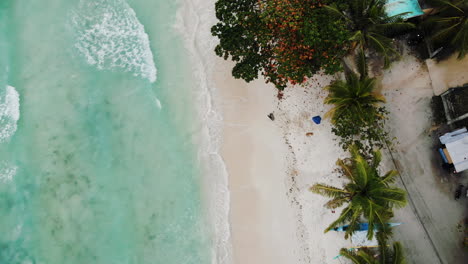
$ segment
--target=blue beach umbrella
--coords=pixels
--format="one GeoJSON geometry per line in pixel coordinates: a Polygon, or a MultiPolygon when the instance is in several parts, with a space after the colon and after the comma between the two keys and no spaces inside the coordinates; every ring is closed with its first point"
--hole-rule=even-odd
{"type": "Polygon", "coordinates": [[[319,116],[314,116],[313,118],[312,116],[312,121],[317,124],[320,124],[321,122],[321,117],[319,116]]]}

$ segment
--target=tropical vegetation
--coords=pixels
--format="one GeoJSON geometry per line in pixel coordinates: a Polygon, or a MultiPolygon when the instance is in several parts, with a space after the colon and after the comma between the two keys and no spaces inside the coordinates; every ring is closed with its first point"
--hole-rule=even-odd
{"type": "Polygon", "coordinates": [[[379,247],[380,253],[377,257],[372,251],[367,249],[363,249],[358,251],[351,251],[344,248],[340,250],[340,255],[352,261],[353,264],[405,264],[406,262],[405,258],[403,254],[403,248],[400,242],[394,242],[391,249],[387,245],[382,245],[379,247]]]}
{"type": "Polygon", "coordinates": [[[390,59],[394,56],[398,56],[398,52],[394,49],[394,42],[391,37],[413,28],[413,24],[403,21],[401,15],[393,16],[388,16],[385,9],[386,0],[347,0],[345,4],[338,4],[334,3],[324,7],[338,18],[346,21],[347,28],[351,32],[349,40],[353,42],[350,49],[369,49],[376,52],[382,56],[384,60],[384,66],[387,67],[390,65],[390,59]]]}
{"type": "Polygon", "coordinates": [[[271,82],[280,90],[284,89],[288,83],[295,84],[303,82],[322,69],[329,74],[334,73],[341,70],[341,59],[346,53],[349,36],[344,20],[332,17],[322,11],[322,5],[332,0],[217,0],[215,8],[219,22],[211,28],[211,33],[221,40],[215,49],[216,55],[236,62],[231,74],[236,78],[241,78],[248,82],[258,78],[259,74],[263,75],[267,82],[271,82]]]}
{"type": "Polygon", "coordinates": [[[346,177],[349,181],[343,188],[339,188],[324,184],[315,184],[309,189],[313,192],[331,198],[325,205],[328,208],[333,209],[347,205],[342,211],[339,217],[325,229],[325,233],[341,225],[349,225],[345,232],[345,238],[347,238],[355,232],[362,221],[366,220],[369,226],[367,235],[368,239],[372,239],[376,230],[385,231],[388,221],[393,215],[393,208],[399,208],[406,205],[406,195],[405,190],[392,186],[399,172],[392,170],[380,177],[378,167],[381,161],[381,155],[380,151],[374,151],[372,160],[368,161],[361,155],[356,147],[352,146],[350,150],[352,157],[344,160],[338,159],[337,164],[341,170],[342,175],[346,177]]]}
{"type": "Polygon", "coordinates": [[[327,87],[329,94],[325,99],[324,103],[333,105],[332,109],[326,113],[325,117],[330,117],[333,124],[332,132],[340,137],[340,143],[345,150],[354,144],[360,148],[369,151],[376,147],[382,147],[382,143],[391,143],[388,134],[384,128],[387,110],[379,104],[385,102],[385,98],[380,94],[376,92],[375,78],[370,78],[367,74],[367,67],[364,52],[358,52],[357,61],[358,74],[349,69],[345,71],[345,80],[336,80],[327,87]]]}
{"type": "Polygon", "coordinates": [[[429,17],[423,22],[423,27],[429,32],[430,38],[436,46],[448,47],[459,52],[458,59],[464,58],[468,52],[468,0],[431,0],[429,1],[436,9],[436,14],[429,17]]]}

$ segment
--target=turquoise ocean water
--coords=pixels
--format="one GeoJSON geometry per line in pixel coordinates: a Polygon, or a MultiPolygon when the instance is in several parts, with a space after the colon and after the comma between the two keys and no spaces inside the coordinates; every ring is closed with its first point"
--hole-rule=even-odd
{"type": "Polygon", "coordinates": [[[179,1],[155,0],[0,0],[0,264],[118,264],[122,263],[201,264],[211,262],[210,241],[203,209],[200,183],[201,171],[193,138],[197,120],[190,91],[193,87],[188,59],[182,41],[174,27],[179,1]]]}

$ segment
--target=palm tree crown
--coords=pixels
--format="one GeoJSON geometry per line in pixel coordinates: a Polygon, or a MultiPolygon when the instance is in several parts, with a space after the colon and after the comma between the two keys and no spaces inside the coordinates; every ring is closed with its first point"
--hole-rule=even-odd
{"type": "Polygon", "coordinates": [[[374,111],[379,103],[385,102],[385,98],[381,95],[375,92],[375,79],[367,77],[367,68],[364,53],[360,51],[357,57],[357,63],[359,71],[359,75],[351,71],[346,71],[346,81],[338,80],[334,82],[326,88],[330,92],[324,102],[327,104],[332,104],[335,106],[324,116],[330,117],[334,123],[340,118],[347,116],[351,116],[361,120],[368,119],[366,116],[371,115],[378,115],[378,111],[374,111]]]}
{"type": "Polygon", "coordinates": [[[431,38],[435,43],[443,45],[445,43],[449,44],[459,52],[458,58],[461,59],[468,53],[468,0],[432,0],[431,2],[437,7],[438,13],[430,17],[424,22],[424,26],[432,31],[431,38]]]}
{"type": "Polygon", "coordinates": [[[385,245],[381,245],[380,249],[381,253],[377,258],[370,251],[364,250],[359,250],[358,252],[350,251],[344,248],[340,250],[340,255],[352,261],[353,264],[405,264],[406,262],[405,258],[403,254],[403,250],[402,246],[400,242],[394,242],[392,246],[392,251],[385,245]]]}
{"type": "Polygon", "coordinates": [[[350,148],[352,158],[344,160],[338,160],[337,162],[344,176],[351,180],[343,188],[339,188],[322,184],[315,184],[310,189],[312,192],[332,198],[324,205],[328,208],[332,209],[340,207],[347,203],[347,207],[343,209],[341,215],[324,231],[327,232],[340,225],[349,224],[345,234],[345,239],[355,232],[363,217],[369,223],[368,239],[372,239],[374,235],[374,230],[385,229],[387,221],[393,216],[393,207],[402,207],[406,205],[406,194],[404,190],[392,186],[398,173],[394,170],[387,172],[384,176],[380,176],[378,172],[378,167],[381,160],[381,152],[375,151],[371,162],[367,162],[359,153],[357,148],[354,146],[350,148]]]}
{"type": "Polygon", "coordinates": [[[385,98],[374,91],[375,87],[375,79],[366,77],[360,78],[354,73],[347,73],[346,81],[339,80],[334,82],[327,87],[329,94],[324,102],[327,104],[333,104],[334,106],[326,115],[326,117],[331,117],[333,122],[334,122],[341,117],[347,114],[357,117],[359,119],[364,119],[365,115],[377,113],[373,110],[380,102],[385,102],[385,98]]]}
{"type": "Polygon", "coordinates": [[[388,17],[385,8],[386,0],[348,0],[346,7],[340,7],[334,4],[325,7],[331,12],[343,18],[347,21],[349,29],[353,32],[350,40],[361,46],[361,48],[369,48],[377,52],[383,56],[384,60],[384,66],[388,67],[390,63],[390,57],[398,53],[393,47],[393,42],[390,37],[393,35],[409,29],[414,28],[414,24],[404,22],[400,15],[388,17]]]}

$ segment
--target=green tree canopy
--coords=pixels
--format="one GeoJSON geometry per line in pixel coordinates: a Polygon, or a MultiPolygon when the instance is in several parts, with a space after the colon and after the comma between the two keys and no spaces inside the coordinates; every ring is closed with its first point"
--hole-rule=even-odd
{"type": "Polygon", "coordinates": [[[352,32],[349,40],[354,42],[353,48],[359,47],[361,49],[370,49],[375,51],[384,57],[384,66],[388,68],[391,56],[398,54],[394,47],[391,37],[409,29],[414,28],[414,24],[404,22],[400,15],[388,17],[385,8],[386,0],[345,0],[346,4],[337,5],[336,2],[325,7],[338,18],[342,18],[346,21],[348,29],[352,32]]]}
{"type": "Polygon", "coordinates": [[[341,138],[340,142],[344,149],[348,149],[350,145],[356,145],[360,148],[369,151],[375,146],[382,147],[382,143],[391,143],[388,134],[384,129],[386,110],[379,104],[385,102],[385,98],[380,94],[375,91],[375,78],[368,78],[366,60],[362,50],[357,57],[358,74],[349,69],[345,71],[346,81],[340,80],[335,81],[328,86],[329,95],[325,98],[324,103],[333,105],[332,109],[324,115],[330,117],[333,124],[332,132],[341,138]]]}
{"type": "Polygon", "coordinates": [[[372,250],[364,249],[357,251],[351,251],[344,248],[340,250],[340,255],[352,261],[353,264],[406,264],[405,258],[403,254],[403,248],[400,242],[394,242],[391,249],[386,245],[380,245],[380,253],[377,257],[372,250]]]}
{"type": "Polygon", "coordinates": [[[329,16],[321,7],[324,1],[316,0],[217,0],[216,5],[216,16],[219,21],[211,30],[213,35],[219,38],[220,42],[215,49],[216,55],[236,62],[231,74],[236,78],[241,78],[248,82],[258,78],[259,74],[263,75],[267,82],[272,82],[278,89],[284,89],[287,83],[295,84],[304,82],[308,78],[322,69],[327,73],[333,73],[341,69],[340,60],[345,54],[349,36],[343,20],[329,16]]]}
{"type": "Polygon", "coordinates": [[[402,207],[406,205],[406,192],[399,188],[392,186],[398,173],[393,170],[380,177],[378,169],[381,159],[381,153],[378,151],[374,152],[372,161],[367,162],[354,145],[350,150],[352,158],[344,160],[338,160],[337,164],[340,168],[342,173],[350,182],[346,184],[343,188],[339,188],[323,184],[315,184],[310,189],[312,192],[332,198],[324,205],[328,208],[333,209],[346,205],[338,218],[326,228],[325,233],[341,225],[349,224],[345,232],[345,238],[347,238],[355,232],[362,220],[366,220],[369,224],[369,228],[367,236],[371,240],[374,236],[374,230],[385,230],[388,221],[393,215],[393,207],[402,207]]]}
{"type": "Polygon", "coordinates": [[[448,46],[453,48],[459,52],[458,58],[462,60],[468,52],[468,0],[432,0],[428,1],[437,8],[437,12],[435,15],[428,17],[423,23],[423,27],[430,32],[431,39],[437,46],[448,46]]]}

